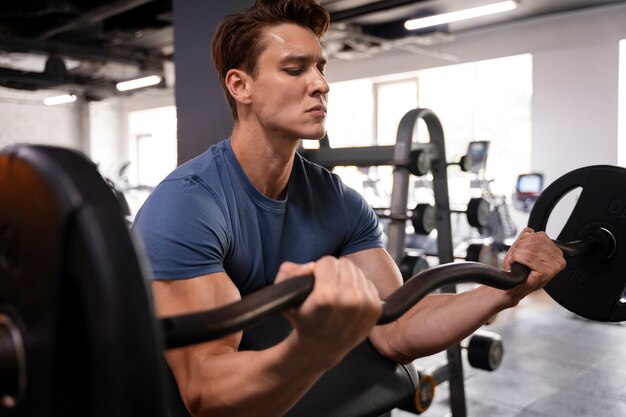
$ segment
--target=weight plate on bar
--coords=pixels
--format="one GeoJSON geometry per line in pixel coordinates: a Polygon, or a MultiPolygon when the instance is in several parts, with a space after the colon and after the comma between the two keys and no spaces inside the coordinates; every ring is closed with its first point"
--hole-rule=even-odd
{"type": "Polygon", "coordinates": [[[416,275],[423,270],[428,269],[430,266],[427,260],[423,256],[417,255],[405,255],[402,259],[399,266],[404,282],[416,275]]]}
{"type": "Polygon", "coordinates": [[[626,286],[626,255],[623,248],[626,231],[626,169],[618,167],[600,165],[581,168],[566,174],[555,181],[542,192],[532,209],[529,220],[529,226],[535,230],[545,230],[550,214],[561,198],[574,189],[580,187],[582,191],[566,223],[558,237],[559,241],[573,241],[586,238],[595,230],[603,228],[609,231],[615,239],[615,252],[607,259],[598,259],[596,254],[569,258],[565,269],[547,284],[545,288],[549,295],[564,307],[578,315],[592,320],[618,322],[626,320],[626,305],[623,300],[626,286]]]}
{"type": "Polygon", "coordinates": [[[498,267],[498,259],[497,255],[491,247],[487,245],[483,244],[476,243],[468,244],[465,260],[468,261],[478,262],[495,267],[498,267]]]}
{"type": "Polygon", "coordinates": [[[416,205],[412,212],[411,220],[416,234],[420,234],[427,235],[431,233],[436,227],[437,223],[436,214],[436,210],[432,205],[424,203],[416,205]]]}
{"type": "Polygon", "coordinates": [[[467,206],[466,213],[468,223],[473,227],[478,228],[486,228],[489,224],[489,217],[491,209],[490,203],[483,198],[471,198],[467,206]]]}
{"type": "Polygon", "coordinates": [[[26,386],[22,401],[18,400],[14,410],[0,409],[0,415],[75,416],[165,416],[163,380],[164,365],[146,286],[135,250],[113,194],[92,164],[76,152],[58,148],[19,145],[5,148],[0,152],[0,226],[2,237],[0,260],[0,312],[11,318],[21,333],[25,349],[26,386]]]}
{"type": "Polygon", "coordinates": [[[431,164],[430,161],[430,157],[427,151],[423,149],[417,149],[412,151],[411,150],[409,157],[408,170],[412,175],[419,176],[424,176],[429,172],[431,164]]]}
{"type": "Polygon", "coordinates": [[[489,371],[493,371],[499,368],[503,358],[504,350],[502,340],[499,334],[486,331],[480,330],[470,337],[467,347],[467,353],[468,361],[472,367],[489,371]]]}

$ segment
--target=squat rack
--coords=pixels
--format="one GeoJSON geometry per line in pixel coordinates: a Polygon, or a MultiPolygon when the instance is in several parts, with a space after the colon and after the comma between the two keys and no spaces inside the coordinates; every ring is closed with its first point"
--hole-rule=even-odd
{"type": "MultiPolygon", "coordinates": [[[[406,214],[408,202],[409,179],[411,167],[419,158],[415,157],[416,153],[422,153],[429,161],[432,174],[435,203],[437,209],[436,220],[438,253],[441,264],[454,261],[451,227],[445,143],[442,125],[434,112],[425,108],[417,108],[409,111],[402,117],[397,131],[396,144],[390,146],[355,147],[331,149],[326,139],[317,150],[302,150],[301,154],[310,161],[331,169],[336,166],[348,166],[367,167],[385,165],[394,166],[390,211],[391,217],[388,232],[387,250],[399,266],[404,255],[406,232],[406,221],[393,217],[406,214]],[[413,133],[420,118],[425,122],[429,135],[430,143],[413,142],[413,133]]],[[[448,380],[450,393],[450,406],[453,417],[467,417],[461,347],[458,343],[447,350],[447,363],[435,371],[438,383],[448,380]]],[[[457,288],[454,284],[442,288],[442,292],[455,293],[457,288]]]]}

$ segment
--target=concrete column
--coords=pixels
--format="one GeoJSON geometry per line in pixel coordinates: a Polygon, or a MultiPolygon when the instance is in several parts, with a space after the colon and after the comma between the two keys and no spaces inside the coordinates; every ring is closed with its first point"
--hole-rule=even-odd
{"type": "Polygon", "coordinates": [[[178,163],[180,164],[196,156],[212,145],[228,137],[232,130],[232,119],[211,59],[211,40],[218,23],[223,17],[251,4],[251,0],[173,0],[174,20],[176,79],[176,99],[178,126],[178,163]]]}

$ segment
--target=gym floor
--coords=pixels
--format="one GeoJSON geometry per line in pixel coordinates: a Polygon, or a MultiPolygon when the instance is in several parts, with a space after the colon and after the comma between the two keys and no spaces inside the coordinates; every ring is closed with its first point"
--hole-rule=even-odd
{"type": "MultiPolygon", "coordinates": [[[[493,322],[484,329],[500,333],[504,346],[504,356],[500,368],[493,372],[489,372],[472,368],[464,360],[465,386],[468,417],[626,417],[626,325],[594,322],[577,317],[554,303],[545,292],[539,292],[528,297],[516,308],[500,313],[493,322]]],[[[433,405],[422,415],[436,417],[450,416],[448,383],[442,383],[436,387],[433,405]]],[[[445,361],[445,355],[436,355],[415,361],[419,367],[427,369],[445,361]]],[[[411,413],[393,410],[392,417],[413,417],[411,413]]]]}

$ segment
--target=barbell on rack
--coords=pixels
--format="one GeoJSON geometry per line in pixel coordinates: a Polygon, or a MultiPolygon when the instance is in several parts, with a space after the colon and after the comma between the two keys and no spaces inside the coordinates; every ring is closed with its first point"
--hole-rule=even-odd
{"type": "MultiPolygon", "coordinates": [[[[436,228],[436,220],[437,212],[436,208],[429,204],[425,203],[419,203],[412,210],[408,210],[406,213],[396,214],[390,213],[390,210],[386,208],[372,208],[377,216],[382,219],[388,219],[402,221],[411,220],[415,233],[427,235],[436,228]]],[[[480,228],[488,227],[491,207],[490,203],[482,197],[476,197],[469,200],[466,210],[450,210],[451,213],[465,214],[471,227],[480,228]]]]}
{"type": "MultiPolygon", "coordinates": [[[[313,276],[298,277],[260,290],[235,303],[210,311],[160,319],[154,319],[141,253],[129,234],[114,196],[91,162],[73,151],[49,147],[20,145],[3,148],[0,156],[0,416],[164,416],[163,392],[164,370],[161,351],[214,339],[233,332],[247,329],[287,308],[299,305],[313,289],[313,276]]],[[[586,318],[604,321],[622,321],[626,319],[623,297],[626,274],[623,240],[626,229],[626,194],[620,185],[626,183],[626,170],[613,167],[588,167],[566,175],[545,190],[531,213],[529,226],[544,231],[549,214],[564,192],[580,186],[584,191],[559,237],[569,243],[555,242],[569,256],[568,267],[546,286],[548,293],[566,308],[586,318]]],[[[396,319],[429,293],[445,285],[472,282],[504,289],[512,288],[524,282],[529,272],[525,266],[514,264],[509,272],[476,263],[466,262],[442,265],[423,271],[386,298],[378,324],[388,323],[396,319]]]]}

